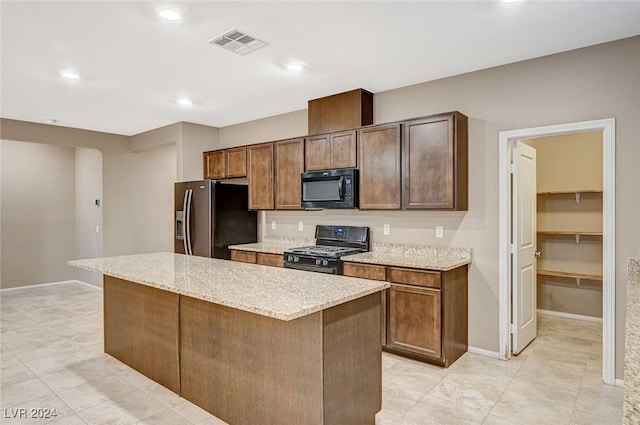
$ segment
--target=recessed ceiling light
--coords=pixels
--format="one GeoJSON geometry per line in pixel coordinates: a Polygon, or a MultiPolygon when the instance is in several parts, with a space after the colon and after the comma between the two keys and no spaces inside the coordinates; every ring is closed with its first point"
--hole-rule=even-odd
{"type": "Polygon", "coordinates": [[[48,124],[56,124],[57,122],[57,120],[55,119],[49,119],[45,120],[45,123],[48,124]]]}
{"type": "Polygon", "coordinates": [[[306,66],[303,62],[297,61],[289,61],[284,64],[285,68],[286,69],[290,71],[303,71],[306,66]]]}
{"type": "Polygon", "coordinates": [[[156,12],[160,17],[167,21],[175,22],[180,20],[182,19],[182,15],[180,11],[176,10],[177,9],[163,8],[165,9],[160,9],[156,12]]]}
{"type": "Polygon", "coordinates": [[[519,1],[521,0],[502,0],[503,3],[514,3],[519,1]]]}
{"type": "Polygon", "coordinates": [[[191,99],[185,97],[177,99],[177,103],[180,105],[185,106],[190,106],[193,104],[191,99]]]}
{"type": "Polygon", "coordinates": [[[63,70],[59,72],[61,77],[72,80],[75,80],[80,78],[80,74],[78,72],[71,70],[63,70]]]}

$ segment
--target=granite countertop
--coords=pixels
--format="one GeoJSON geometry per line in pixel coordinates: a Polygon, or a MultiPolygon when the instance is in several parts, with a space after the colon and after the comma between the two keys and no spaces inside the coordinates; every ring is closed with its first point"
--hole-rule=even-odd
{"type": "Polygon", "coordinates": [[[433,270],[446,271],[471,263],[471,250],[464,248],[453,248],[437,246],[425,246],[393,244],[373,244],[372,251],[364,253],[341,257],[343,261],[382,265],[433,270]]]}
{"type": "Polygon", "coordinates": [[[624,381],[625,385],[624,398],[624,425],[640,424],[640,259],[629,258],[628,263],[627,298],[626,311],[625,362],[624,381]]]}
{"type": "Polygon", "coordinates": [[[68,261],[69,265],[191,297],[282,320],[292,320],[355,299],[387,289],[390,285],[385,282],[244,263],[164,252],[135,255],[68,261]]]}
{"type": "Polygon", "coordinates": [[[264,242],[236,245],[229,246],[229,249],[235,250],[256,252],[274,254],[282,254],[287,250],[291,248],[304,246],[315,245],[315,239],[292,238],[276,237],[269,237],[262,241],[264,242]]]}

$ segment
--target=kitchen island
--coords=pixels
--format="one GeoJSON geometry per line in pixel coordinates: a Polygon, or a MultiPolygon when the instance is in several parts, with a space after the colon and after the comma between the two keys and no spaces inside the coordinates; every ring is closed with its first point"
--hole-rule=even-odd
{"type": "Polygon", "coordinates": [[[375,424],[375,415],[381,407],[380,291],[390,287],[388,283],[169,253],[155,253],[138,255],[71,261],[70,265],[104,274],[104,351],[231,424],[375,424]]]}

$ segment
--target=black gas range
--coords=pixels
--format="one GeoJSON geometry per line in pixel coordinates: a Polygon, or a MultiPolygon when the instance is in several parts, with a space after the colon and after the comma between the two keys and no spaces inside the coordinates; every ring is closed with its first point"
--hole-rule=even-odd
{"type": "Polygon", "coordinates": [[[341,257],[362,252],[368,252],[370,248],[369,227],[341,226],[317,225],[315,233],[316,245],[296,248],[292,248],[284,252],[284,266],[289,268],[333,274],[342,274],[342,266],[341,257]]]}

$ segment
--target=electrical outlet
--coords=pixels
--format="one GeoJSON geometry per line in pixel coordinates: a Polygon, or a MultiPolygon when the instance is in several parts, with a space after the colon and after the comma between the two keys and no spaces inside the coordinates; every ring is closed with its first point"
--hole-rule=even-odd
{"type": "Polygon", "coordinates": [[[387,236],[390,235],[390,225],[388,224],[384,224],[383,227],[383,234],[387,236]]]}
{"type": "Polygon", "coordinates": [[[272,221],[271,224],[271,230],[276,230],[276,221],[272,221]]]}
{"type": "Polygon", "coordinates": [[[303,231],[304,225],[303,227],[303,222],[301,221],[299,222],[298,223],[298,229],[301,233],[303,231]]]}
{"type": "Polygon", "coordinates": [[[443,238],[444,236],[444,230],[443,226],[436,226],[435,229],[435,234],[436,238],[443,238]]]}

